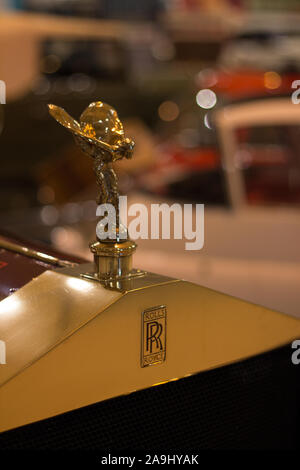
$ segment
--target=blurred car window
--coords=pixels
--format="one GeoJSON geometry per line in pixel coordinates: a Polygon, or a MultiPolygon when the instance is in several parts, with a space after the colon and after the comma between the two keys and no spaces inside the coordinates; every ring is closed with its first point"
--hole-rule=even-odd
{"type": "Polygon", "coordinates": [[[269,126],[261,126],[245,127],[236,129],[236,139],[238,148],[235,157],[235,164],[242,172],[245,184],[247,202],[251,205],[268,204],[300,204],[300,127],[296,125],[269,126]]]}

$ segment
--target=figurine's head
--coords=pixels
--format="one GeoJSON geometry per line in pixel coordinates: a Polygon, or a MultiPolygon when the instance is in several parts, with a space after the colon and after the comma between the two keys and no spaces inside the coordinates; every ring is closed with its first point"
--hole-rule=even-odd
{"type": "Polygon", "coordinates": [[[76,141],[86,153],[93,157],[95,157],[100,154],[103,156],[105,161],[114,161],[121,158],[131,158],[133,153],[134,143],[131,139],[125,138],[123,126],[114,108],[100,101],[91,104],[82,112],[79,123],[74,119],[62,108],[49,104],[49,113],[62,125],[72,132],[76,141]]]}

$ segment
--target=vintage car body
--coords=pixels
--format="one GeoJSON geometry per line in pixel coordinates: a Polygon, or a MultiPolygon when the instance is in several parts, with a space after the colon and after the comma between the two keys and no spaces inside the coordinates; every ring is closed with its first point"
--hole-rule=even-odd
{"type": "Polygon", "coordinates": [[[186,449],[244,447],[256,448],[277,447],[289,448],[296,446],[296,430],[299,418],[299,373],[291,360],[292,350],[290,343],[300,335],[300,320],[216,292],[187,282],[151,274],[132,279],[112,289],[97,281],[80,278],[78,274],[91,270],[93,266],[68,257],[54,256],[45,250],[28,248],[2,236],[0,240],[1,280],[0,337],[6,346],[6,361],[0,365],[0,449],[36,449],[163,448],[175,446],[186,449]],[[163,313],[163,358],[149,367],[143,367],[145,315],[146,311],[163,313]],[[23,279],[16,283],[21,267],[23,279]],[[14,270],[15,277],[9,277],[14,270]]]}
{"type": "Polygon", "coordinates": [[[105,231],[99,235],[98,226],[104,225],[103,217],[99,219],[96,232],[97,238],[90,246],[95,262],[90,263],[2,236],[0,242],[0,449],[117,449],[148,449],[259,448],[296,448],[300,413],[298,359],[300,320],[217,292],[192,283],[132,268],[132,257],[137,247],[120,221],[117,178],[111,166],[113,161],[131,156],[134,143],[124,135],[123,127],[115,110],[99,100],[89,105],[77,121],[59,106],[49,105],[50,113],[62,126],[71,131],[84,152],[94,159],[94,167],[99,190],[98,203],[111,203],[117,216],[107,239],[105,231]]]}

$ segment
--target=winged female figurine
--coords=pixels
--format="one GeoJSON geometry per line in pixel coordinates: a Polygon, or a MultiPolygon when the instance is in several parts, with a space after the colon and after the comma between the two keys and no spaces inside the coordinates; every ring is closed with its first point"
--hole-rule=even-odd
{"type": "Polygon", "coordinates": [[[96,178],[100,191],[97,200],[97,204],[102,204],[111,203],[115,208],[117,216],[117,225],[119,222],[119,212],[118,203],[119,197],[118,182],[116,174],[112,167],[112,163],[123,158],[131,158],[133,153],[134,143],[131,139],[125,138],[123,126],[114,107],[99,101],[90,104],[81,114],[79,122],[70,116],[63,108],[50,104],[48,105],[50,114],[62,125],[72,133],[76,142],[84,152],[94,159],[94,167],[96,178]]]}

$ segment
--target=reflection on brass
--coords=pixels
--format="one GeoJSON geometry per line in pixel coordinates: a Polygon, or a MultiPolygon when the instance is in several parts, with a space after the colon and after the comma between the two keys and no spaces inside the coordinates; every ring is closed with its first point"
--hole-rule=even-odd
{"type": "Polygon", "coordinates": [[[167,313],[166,306],[157,306],[143,311],[142,316],[142,343],[141,366],[144,367],[161,363],[165,361],[166,357],[166,333],[167,313]]]}
{"type": "Polygon", "coordinates": [[[132,269],[127,277],[126,276],[118,277],[104,278],[100,280],[98,276],[94,271],[95,270],[94,263],[84,263],[86,264],[81,264],[75,267],[69,268],[59,269],[59,272],[66,275],[88,280],[97,281],[103,286],[111,290],[115,290],[121,292],[121,293],[132,292],[133,290],[144,289],[150,286],[167,282],[177,282],[178,280],[161,275],[147,272],[136,269],[132,269]]]}
{"type": "Polygon", "coordinates": [[[0,247],[5,249],[34,259],[59,267],[71,267],[76,265],[76,263],[72,263],[68,261],[59,259],[55,257],[18,244],[10,242],[8,240],[0,238],[0,247]]]}
{"type": "Polygon", "coordinates": [[[8,360],[6,366],[0,369],[0,386],[62,341],[118,298],[121,293],[106,290],[98,283],[63,275],[56,271],[49,270],[40,275],[11,295],[0,302],[0,329],[1,339],[6,342],[8,360]]]}
{"type": "MultiPolygon", "coordinates": [[[[133,277],[140,276],[145,274],[143,271],[132,269],[132,255],[136,249],[136,243],[130,240],[127,240],[122,242],[110,243],[98,241],[91,244],[90,248],[94,256],[94,261],[96,269],[96,276],[94,273],[92,277],[95,280],[101,281],[105,283],[106,287],[120,290],[120,282],[133,277]]],[[[86,277],[91,278],[89,273],[83,273],[81,277],[86,277]]]]}
{"type": "Polygon", "coordinates": [[[0,365],[0,432],[108,399],[245,359],[288,343],[300,336],[300,320],[231,297],[194,284],[148,274],[130,280],[131,286],[127,292],[109,291],[100,283],[74,277],[71,273],[79,271],[80,266],[45,272],[0,303],[0,333],[7,346],[6,365],[0,365]],[[163,305],[167,307],[167,353],[165,361],[154,366],[141,368],[141,330],[142,312],[157,306],[163,305]]]}
{"type": "Polygon", "coordinates": [[[117,227],[119,220],[119,194],[117,177],[112,167],[112,163],[123,158],[131,158],[133,153],[134,143],[131,139],[125,138],[124,133],[123,126],[114,108],[100,101],[91,104],[82,112],[79,123],[69,115],[63,108],[50,104],[49,109],[50,114],[62,125],[72,132],[76,142],[86,154],[93,158],[97,184],[98,184],[100,192],[97,199],[98,204],[110,203],[114,206],[117,216],[117,227]]]}
{"type": "Polygon", "coordinates": [[[132,158],[134,143],[131,139],[125,138],[123,126],[114,108],[102,102],[98,101],[90,104],[81,115],[79,122],[74,119],[63,109],[50,103],[49,108],[50,114],[73,134],[75,141],[85,153],[94,159],[94,167],[97,183],[99,187],[98,204],[112,204],[115,210],[116,222],[112,239],[98,240],[90,246],[94,258],[96,271],[93,275],[82,273],[86,277],[101,281],[117,280],[143,274],[132,269],[132,263],[131,259],[136,247],[135,243],[127,239],[127,234],[121,236],[120,231],[119,200],[119,193],[117,177],[112,167],[112,163],[123,158],[132,158]]]}
{"type": "MultiPolygon", "coordinates": [[[[135,247],[129,239],[123,242],[107,243],[99,241],[92,245],[97,265],[97,275],[93,271],[93,266],[64,264],[63,268],[46,271],[0,302],[0,338],[6,345],[6,364],[0,366],[0,432],[18,427],[125,394],[240,361],[289,343],[300,336],[300,320],[295,318],[234,298],[194,284],[149,273],[133,277],[130,258],[135,247]],[[105,289],[115,283],[120,289],[105,289]],[[141,319],[142,323],[142,365],[141,360],[141,319]],[[95,275],[102,282],[92,282],[95,275]],[[141,367],[151,364],[157,363],[155,367],[141,367]]],[[[4,247],[28,255],[32,251],[11,244],[4,247]]],[[[82,137],[80,124],[69,119],[69,128],[77,128],[76,137],[82,137]]],[[[67,128],[67,119],[63,113],[58,117],[67,128]]],[[[47,256],[41,260],[51,262],[52,257],[47,256]]],[[[99,142],[95,136],[89,143],[99,142]]],[[[43,254],[36,253],[40,260],[43,254]]]]}

